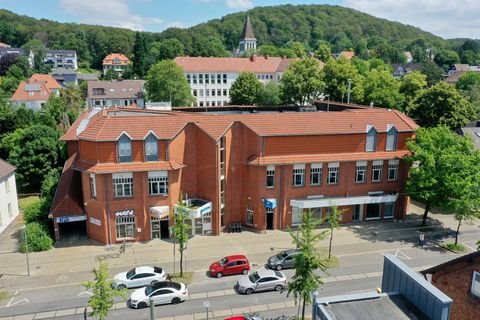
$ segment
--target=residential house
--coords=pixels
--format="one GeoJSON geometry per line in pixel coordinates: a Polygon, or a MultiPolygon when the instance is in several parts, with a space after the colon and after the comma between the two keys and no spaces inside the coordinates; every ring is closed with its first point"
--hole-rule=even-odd
{"type": "Polygon", "coordinates": [[[423,67],[423,63],[409,63],[403,64],[399,63],[401,64],[392,64],[391,66],[393,70],[393,74],[394,78],[399,79],[403,78],[405,75],[415,71],[422,71],[423,67]]]}
{"type": "Polygon", "coordinates": [[[451,84],[455,84],[465,73],[470,72],[480,72],[480,66],[471,66],[467,64],[455,64],[449,69],[448,74],[444,75],[444,81],[451,84]]]}
{"type": "Polygon", "coordinates": [[[450,319],[454,320],[467,319],[477,319],[480,314],[480,251],[476,251],[422,271],[421,272],[434,286],[452,298],[454,302],[451,308],[450,319]]]}
{"type": "Polygon", "coordinates": [[[480,120],[476,120],[471,122],[465,126],[456,130],[457,133],[463,136],[467,135],[471,137],[473,140],[475,147],[480,150],[480,120]]]}
{"type": "Polygon", "coordinates": [[[77,85],[78,84],[77,73],[74,69],[65,68],[61,67],[63,68],[58,68],[53,71],[52,74],[53,78],[60,84],[63,86],[65,86],[69,84],[77,85]]]}
{"type": "Polygon", "coordinates": [[[77,54],[75,50],[48,50],[44,59],[44,63],[51,65],[52,69],[64,68],[69,69],[78,70],[78,63],[77,54]]]}
{"type": "Polygon", "coordinates": [[[126,106],[135,105],[142,108],[145,106],[144,90],[145,80],[112,80],[110,81],[87,81],[87,103],[90,108],[97,107],[126,106]]]}
{"type": "Polygon", "coordinates": [[[252,55],[248,58],[229,58],[207,57],[178,57],[174,60],[177,65],[181,67],[191,88],[191,92],[195,99],[194,106],[220,106],[227,105],[230,101],[230,89],[233,83],[242,72],[253,72],[261,83],[267,83],[271,81],[278,82],[285,71],[293,59],[277,57],[261,56],[252,55]]]}
{"type": "Polygon", "coordinates": [[[11,47],[7,45],[8,46],[0,46],[0,60],[3,56],[11,54],[21,56],[25,56],[27,59],[30,68],[32,68],[34,64],[34,55],[32,51],[31,50],[27,51],[21,48],[11,48],[11,47]]]}
{"type": "Polygon", "coordinates": [[[336,58],[340,58],[341,57],[346,59],[349,60],[353,59],[355,56],[355,52],[353,51],[342,51],[339,53],[335,53],[332,55],[336,58]]]}
{"type": "MultiPolygon", "coordinates": [[[[424,279],[394,255],[386,254],[384,258],[383,274],[381,284],[381,290],[348,294],[328,297],[319,296],[317,291],[314,296],[311,320],[358,319],[393,319],[397,320],[422,319],[449,320],[451,311],[458,300],[452,300],[448,292],[442,292],[424,279]]],[[[464,317],[460,319],[476,319],[478,312],[470,317],[464,317]]],[[[357,274],[361,279],[365,274],[357,274]]],[[[452,316],[451,319],[457,319],[452,316]]]]}
{"type": "Polygon", "coordinates": [[[341,222],[404,219],[409,201],[404,189],[409,165],[402,159],[409,154],[406,141],[414,136],[417,125],[401,112],[382,108],[354,109],[336,112],[259,112],[255,113],[221,112],[200,113],[112,107],[107,108],[94,108],[82,113],[61,139],[67,143],[68,157],[61,179],[73,180],[74,175],[71,170],[80,174],[79,182],[66,181],[65,185],[74,185],[68,190],[57,191],[54,203],[62,203],[68,195],[68,203],[76,199],[76,206],[66,205],[64,209],[52,209],[51,214],[58,238],[66,230],[73,230],[68,223],[82,224],[89,238],[108,244],[124,241],[145,241],[158,238],[169,238],[176,204],[182,193],[190,207],[188,222],[192,224],[191,235],[217,235],[227,230],[231,224],[238,223],[253,230],[286,229],[300,224],[302,212],[310,209],[315,216],[322,219],[329,215],[332,205],[346,210],[341,222]],[[82,198],[70,194],[75,190],[81,190],[82,198]]]}
{"type": "Polygon", "coordinates": [[[26,81],[22,81],[17,88],[10,100],[12,104],[17,106],[24,105],[28,108],[37,111],[41,109],[44,104],[48,101],[50,95],[54,94],[58,95],[62,86],[50,75],[40,74],[34,74],[26,81]]]}
{"type": "Polygon", "coordinates": [[[19,214],[18,202],[16,186],[15,173],[15,167],[0,158],[0,235],[8,226],[19,214]]]}
{"type": "Polygon", "coordinates": [[[106,74],[108,70],[113,70],[121,74],[124,72],[127,67],[131,62],[124,54],[118,53],[111,53],[104,58],[102,64],[103,68],[103,72],[104,76],[106,74]]]}

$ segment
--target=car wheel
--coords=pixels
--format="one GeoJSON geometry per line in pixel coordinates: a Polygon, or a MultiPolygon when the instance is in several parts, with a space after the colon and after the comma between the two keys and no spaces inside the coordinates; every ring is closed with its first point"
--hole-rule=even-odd
{"type": "Polygon", "coordinates": [[[181,301],[181,299],[177,297],[176,297],[172,299],[171,303],[174,304],[179,304],[181,301]]]}
{"type": "Polygon", "coordinates": [[[246,269],[242,271],[243,276],[244,275],[247,275],[248,274],[248,270],[246,269]]]}
{"type": "Polygon", "coordinates": [[[216,274],[217,278],[220,278],[224,275],[220,272],[219,272],[216,274]]]}
{"type": "Polygon", "coordinates": [[[147,306],[148,306],[146,302],[141,302],[138,304],[138,308],[140,309],[147,308],[147,306]]]}
{"type": "Polygon", "coordinates": [[[159,282],[156,280],[152,280],[150,284],[153,285],[157,284],[159,282]]]}
{"type": "Polygon", "coordinates": [[[249,295],[253,293],[254,292],[252,288],[248,288],[247,290],[246,288],[245,294],[249,295]]]}
{"type": "Polygon", "coordinates": [[[276,285],[275,287],[275,291],[281,291],[283,288],[283,286],[281,285],[276,285]]]}
{"type": "Polygon", "coordinates": [[[116,287],[118,288],[116,289],[123,290],[127,288],[125,284],[120,284],[116,287]]]}
{"type": "Polygon", "coordinates": [[[276,270],[278,271],[282,270],[282,265],[280,264],[276,266],[276,270]]]}

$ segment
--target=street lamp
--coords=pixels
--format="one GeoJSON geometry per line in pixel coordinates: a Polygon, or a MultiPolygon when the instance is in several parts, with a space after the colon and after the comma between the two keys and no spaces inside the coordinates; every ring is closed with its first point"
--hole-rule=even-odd
{"type": "Polygon", "coordinates": [[[324,101],[326,97],[327,99],[327,107],[326,112],[329,112],[329,106],[330,94],[325,95],[323,97],[323,99],[324,101]]]}
{"type": "Polygon", "coordinates": [[[28,240],[27,229],[25,225],[24,225],[22,229],[23,229],[23,235],[25,246],[26,259],[27,269],[27,275],[30,276],[29,256],[28,253],[29,253],[28,244],[28,240]]]}
{"type": "Polygon", "coordinates": [[[348,83],[347,98],[347,104],[351,103],[350,102],[351,85],[352,80],[350,79],[348,79],[348,83]]]}

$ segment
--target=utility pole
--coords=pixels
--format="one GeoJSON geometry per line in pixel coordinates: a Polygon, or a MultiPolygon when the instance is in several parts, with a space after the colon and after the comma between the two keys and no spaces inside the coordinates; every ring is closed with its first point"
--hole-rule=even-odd
{"type": "Polygon", "coordinates": [[[24,228],[24,233],[25,251],[26,255],[27,271],[27,275],[30,276],[29,256],[28,240],[27,229],[25,225],[24,228]]]}
{"type": "Polygon", "coordinates": [[[348,79],[348,83],[347,98],[347,104],[350,104],[350,98],[351,88],[351,84],[352,80],[350,79],[348,79]]]}

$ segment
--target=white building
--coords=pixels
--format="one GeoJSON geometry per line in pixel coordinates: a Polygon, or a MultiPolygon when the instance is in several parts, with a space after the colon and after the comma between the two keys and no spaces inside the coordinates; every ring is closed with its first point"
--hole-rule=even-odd
{"type": "Polygon", "coordinates": [[[52,69],[63,68],[77,70],[78,68],[78,62],[77,55],[75,50],[49,50],[46,54],[44,62],[51,65],[52,69]]]}
{"type": "Polygon", "coordinates": [[[135,105],[141,108],[145,107],[144,88],[145,84],[145,80],[113,80],[109,81],[101,80],[95,81],[87,81],[87,103],[89,108],[100,107],[123,106],[130,106],[135,105]]]}
{"type": "Polygon", "coordinates": [[[19,214],[18,201],[17,196],[15,174],[15,167],[1,159],[0,160],[0,235],[8,226],[19,214]]]}

